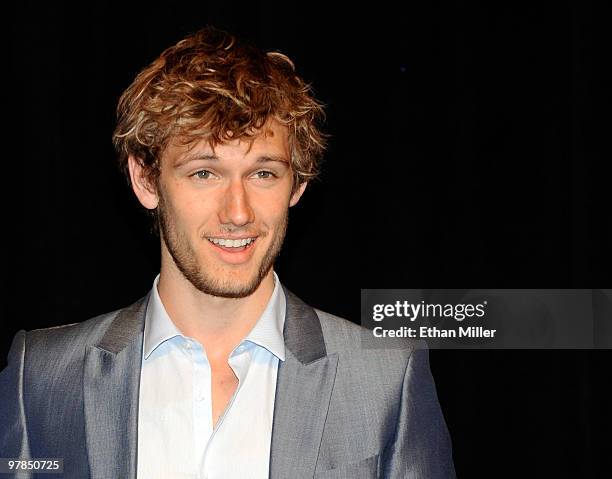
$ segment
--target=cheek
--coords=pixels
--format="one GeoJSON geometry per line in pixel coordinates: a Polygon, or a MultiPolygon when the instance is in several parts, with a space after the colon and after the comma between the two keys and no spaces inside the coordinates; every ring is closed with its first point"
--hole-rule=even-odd
{"type": "Polygon", "coordinates": [[[270,226],[276,225],[282,221],[288,210],[288,202],[285,198],[278,201],[272,201],[270,198],[267,202],[262,202],[254,209],[256,222],[260,222],[270,226]]]}
{"type": "Polygon", "coordinates": [[[258,192],[256,191],[252,192],[250,202],[252,207],[259,218],[269,221],[282,218],[288,212],[291,196],[291,184],[289,183],[274,190],[266,190],[258,192]]]}
{"type": "Polygon", "coordinates": [[[172,197],[171,204],[168,209],[174,215],[175,221],[188,225],[192,224],[196,225],[200,224],[204,221],[208,221],[214,214],[214,202],[211,198],[203,199],[201,195],[185,193],[185,192],[180,193],[177,191],[172,197]]]}

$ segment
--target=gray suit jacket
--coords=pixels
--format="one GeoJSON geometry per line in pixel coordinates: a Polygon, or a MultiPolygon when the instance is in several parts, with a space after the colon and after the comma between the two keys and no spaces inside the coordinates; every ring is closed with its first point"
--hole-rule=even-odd
{"type": "MultiPolygon", "coordinates": [[[[406,340],[397,341],[388,348],[364,349],[361,342],[362,328],[350,322],[313,309],[285,289],[287,309],[284,331],[287,359],[279,364],[270,459],[270,479],[328,478],[394,478],[445,479],[455,477],[449,436],[438,402],[428,363],[427,351],[406,340]]],[[[144,321],[148,296],[129,307],[77,324],[17,333],[9,354],[8,367],[0,373],[0,458],[64,458],[64,477],[106,479],[136,478],[138,400],[144,321]]]]}

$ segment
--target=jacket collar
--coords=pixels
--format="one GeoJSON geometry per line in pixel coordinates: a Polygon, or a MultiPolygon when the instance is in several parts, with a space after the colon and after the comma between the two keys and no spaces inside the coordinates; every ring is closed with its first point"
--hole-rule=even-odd
{"type": "Polygon", "coordinates": [[[307,364],[323,357],[326,356],[326,349],[321,326],[319,319],[313,308],[309,306],[283,286],[286,298],[287,307],[283,334],[285,341],[285,347],[290,350],[297,360],[303,364],[307,364]]]}
{"type": "MultiPolygon", "coordinates": [[[[284,286],[282,286],[286,299],[286,309],[283,333],[286,348],[303,364],[314,361],[326,355],[326,349],[320,322],[313,308],[306,304],[284,286]]],[[[121,309],[99,342],[95,347],[114,354],[118,353],[143,334],[147,305],[150,299],[151,292],[131,306],[121,309]]]]}

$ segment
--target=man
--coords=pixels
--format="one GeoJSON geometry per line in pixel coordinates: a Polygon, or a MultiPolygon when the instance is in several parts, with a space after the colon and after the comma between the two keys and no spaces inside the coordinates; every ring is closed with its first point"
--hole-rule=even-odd
{"type": "Polygon", "coordinates": [[[129,307],[77,324],[16,334],[6,368],[0,375],[0,456],[7,458],[63,458],[64,477],[121,478],[404,478],[454,478],[449,436],[437,400],[426,351],[409,342],[362,348],[362,327],[307,306],[281,285],[272,268],[285,236],[289,208],[299,201],[310,179],[315,176],[325,140],[317,126],[323,111],[287,57],[277,52],[264,53],[220,31],[208,27],[173,46],[140,73],[120,99],[114,140],[123,168],[140,203],[152,213],[160,231],[161,269],[149,294],[129,307]]]}

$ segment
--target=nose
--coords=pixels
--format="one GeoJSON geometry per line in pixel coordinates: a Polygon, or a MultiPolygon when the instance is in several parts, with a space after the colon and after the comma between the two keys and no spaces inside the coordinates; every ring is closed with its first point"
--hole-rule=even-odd
{"type": "Polygon", "coordinates": [[[245,188],[242,179],[234,179],[227,187],[225,191],[219,215],[220,222],[225,225],[244,226],[250,223],[254,222],[254,212],[249,201],[248,193],[245,188]]]}

